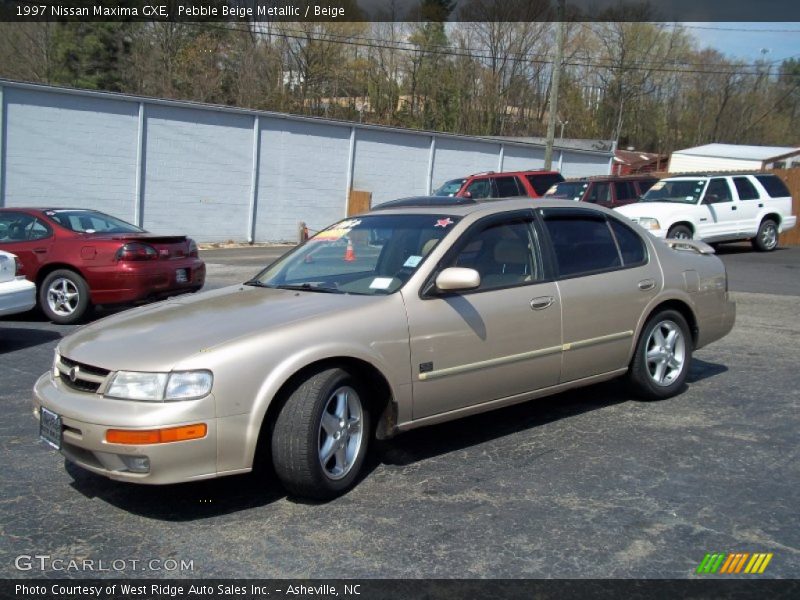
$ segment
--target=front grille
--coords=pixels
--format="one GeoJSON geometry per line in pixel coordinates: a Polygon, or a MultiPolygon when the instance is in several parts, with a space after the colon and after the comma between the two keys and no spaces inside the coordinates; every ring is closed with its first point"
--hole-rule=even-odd
{"type": "Polygon", "coordinates": [[[60,379],[66,386],[81,392],[96,393],[100,387],[105,381],[110,371],[97,367],[83,363],[78,362],[65,357],[61,356],[56,366],[60,374],[60,379]]]}

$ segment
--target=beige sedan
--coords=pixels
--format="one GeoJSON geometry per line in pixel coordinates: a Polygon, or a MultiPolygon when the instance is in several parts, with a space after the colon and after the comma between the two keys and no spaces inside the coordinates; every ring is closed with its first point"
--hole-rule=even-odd
{"type": "Polygon", "coordinates": [[[381,206],[368,213],[333,225],[241,285],[170,300],[118,314],[82,328],[58,344],[53,368],[36,382],[34,396],[41,438],[79,466],[117,480],[154,484],[181,482],[248,472],[266,456],[289,492],[301,496],[330,499],[355,484],[371,440],[625,375],[639,396],[657,399],[678,394],[684,386],[693,351],[726,335],[734,325],[735,307],[728,297],[725,267],[705,243],[681,240],[659,241],[627,219],[605,209],[559,201],[412,198],[381,206]]]}

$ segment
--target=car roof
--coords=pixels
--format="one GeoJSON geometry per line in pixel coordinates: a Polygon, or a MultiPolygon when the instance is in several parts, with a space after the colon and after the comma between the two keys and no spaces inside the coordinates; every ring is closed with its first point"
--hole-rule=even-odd
{"type": "Polygon", "coordinates": [[[712,177],[727,177],[750,176],[769,176],[776,177],[775,173],[771,173],[762,171],[717,171],[715,172],[680,173],[663,178],[665,180],[694,179],[712,177]]]}
{"type": "Polygon", "coordinates": [[[528,169],[526,170],[504,171],[486,171],[474,173],[467,176],[464,178],[479,177],[503,176],[524,175],[560,175],[560,172],[555,170],[535,169],[528,169]]]}
{"type": "Polygon", "coordinates": [[[535,198],[525,197],[494,199],[490,198],[476,200],[472,199],[448,197],[428,197],[422,196],[401,199],[376,206],[362,215],[377,214],[421,214],[465,216],[475,213],[483,213],[488,214],[525,209],[542,208],[565,208],[591,210],[599,212],[610,213],[607,209],[590,204],[580,203],[580,207],[575,201],[546,198],[535,198]],[[459,199],[463,202],[452,202],[459,199]]]}
{"type": "Polygon", "coordinates": [[[620,182],[646,180],[655,180],[659,179],[651,174],[635,174],[633,175],[604,175],[575,178],[566,179],[563,183],[596,182],[620,182]]]}
{"type": "Polygon", "coordinates": [[[41,213],[54,212],[91,212],[95,213],[102,212],[95,209],[83,208],[57,207],[58,208],[42,207],[28,207],[17,206],[13,207],[2,207],[0,210],[9,211],[20,211],[41,213]]]}

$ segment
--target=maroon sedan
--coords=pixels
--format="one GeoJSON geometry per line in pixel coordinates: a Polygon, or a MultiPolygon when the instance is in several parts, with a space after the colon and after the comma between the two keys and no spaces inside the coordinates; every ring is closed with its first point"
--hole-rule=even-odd
{"type": "Polygon", "coordinates": [[[10,208],[0,210],[0,248],[18,256],[28,279],[36,283],[38,304],[47,317],[54,322],[65,324],[77,322],[95,305],[127,303],[197,291],[204,285],[205,265],[199,258],[196,242],[184,236],[165,236],[152,234],[119,219],[94,210],[10,208]]]}

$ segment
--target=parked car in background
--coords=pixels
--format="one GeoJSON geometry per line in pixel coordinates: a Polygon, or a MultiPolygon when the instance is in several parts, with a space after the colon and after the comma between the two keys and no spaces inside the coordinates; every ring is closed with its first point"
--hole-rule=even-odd
{"type": "Polygon", "coordinates": [[[638,176],[605,176],[567,180],[551,187],[544,195],[548,197],[593,203],[608,208],[614,208],[635,202],[658,181],[655,177],[646,175],[638,176]]]}
{"type": "Polygon", "coordinates": [[[734,324],[735,306],[728,298],[725,267],[707,244],[673,239],[676,250],[616,213],[591,205],[545,199],[535,204],[526,199],[479,201],[456,198],[410,198],[334,224],[242,284],[128,311],[94,322],[60,341],[52,368],[38,379],[34,389],[34,412],[40,421],[40,436],[75,464],[111,479],[144,484],[165,484],[249,472],[259,460],[271,461],[285,488],[295,495],[328,499],[355,485],[372,440],[625,375],[639,396],[658,400],[682,391],[694,351],[726,335],[734,324]]]}
{"type": "Polygon", "coordinates": [[[15,253],[21,262],[25,276],[36,285],[39,307],[51,321],[64,324],[77,322],[95,305],[127,303],[197,291],[203,286],[205,279],[205,266],[198,256],[198,249],[194,241],[182,235],[169,236],[153,234],[114,217],[94,210],[72,209],[0,208],[0,249],[15,253]]]}
{"type": "Polygon", "coordinates": [[[700,239],[709,242],[724,242],[749,240],[758,251],[772,251],[777,247],[779,234],[796,226],[796,216],[792,215],[792,199],[784,182],[775,175],[762,172],[748,174],[734,174],[726,173],[691,175],[667,178],[655,183],[639,202],[618,208],[620,213],[630,218],[659,238],[700,239]]]}
{"type": "Polygon", "coordinates": [[[36,305],[36,289],[34,284],[21,275],[21,264],[16,256],[10,253],[0,250],[0,316],[4,316],[28,311],[36,305]]]}
{"type": "Polygon", "coordinates": [[[492,171],[474,174],[464,178],[453,179],[446,182],[434,192],[433,196],[452,196],[476,199],[493,198],[501,198],[527,196],[533,198],[540,198],[552,185],[565,180],[558,171],[532,170],[526,171],[502,172],[497,173],[492,171]]]}

